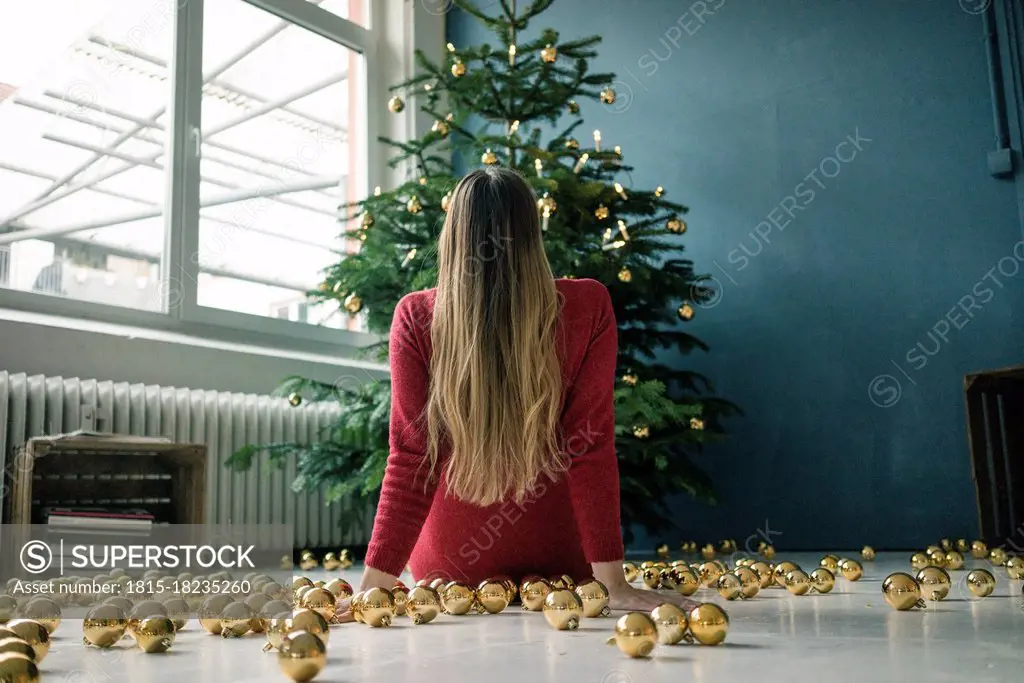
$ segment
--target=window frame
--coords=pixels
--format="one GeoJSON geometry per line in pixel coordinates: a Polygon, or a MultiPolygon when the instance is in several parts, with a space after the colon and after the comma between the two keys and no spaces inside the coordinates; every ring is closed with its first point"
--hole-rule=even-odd
{"type": "MultiPolygon", "coordinates": [[[[167,170],[165,176],[164,247],[161,264],[163,311],[148,311],[38,293],[0,288],[0,307],[79,319],[153,329],[227,342],[250,343],[288,351],[344,354],[381,339],[378,335],[213,308],[198,305],[199,197],[199,144],[203,75],[202,55],[204,0],[174,3],[172,59],[170,63],[170,92],[167,170]]],[[[444,52],[444,15],[433,12],[416,0],[367,0],[367,28],[304,0],[239,0],[361,54],[364,59],[365,98],[361,109],[366,136],[363,153],[367,188],[392,185],[403,180],[405,168],[390,169],[387,164],[388,151],[376,140],[382,135],[405,140],[429,126],[412,107],[397,115],[386,111],[388,86],[413,75],[417,48],[432,55],[444,52]]]]}

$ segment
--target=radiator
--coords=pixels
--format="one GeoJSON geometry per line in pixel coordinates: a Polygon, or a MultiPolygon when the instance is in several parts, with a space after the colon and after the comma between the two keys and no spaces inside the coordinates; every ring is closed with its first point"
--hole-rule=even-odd
{"type": "Polygon", "coordinates": [[[327,506],[325,491],[296,494],[289,488],[295,477],[295,465],[291,462],[281,470],[257,466],[241,474],[224,467],[226,459],[242,445],[287,441],[310,443],[318,439],[322,428],[339,415],[337,406],[327,403],[313,403],[292,407],[285,398],[93,380],[0,372],[0,471],[7,473],[7,465],[29,438],[83,430],[143,436],[165,437],[178,442],[206,443],[208,451],[206,517],[209,524],[290,524],[294,529],[298,547],[334,548],[368,543],[373,515],[364,515],[365,521],[359,528],[343,527],[340,518],[342,503],[327,506]]]}

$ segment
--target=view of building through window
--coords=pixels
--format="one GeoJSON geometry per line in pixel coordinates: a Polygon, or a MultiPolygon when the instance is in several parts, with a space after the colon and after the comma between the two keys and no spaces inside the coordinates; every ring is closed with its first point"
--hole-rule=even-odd
{"type": "MultiPolygon", "coordinates": [[[[19,23],[39,21],[46,31],[22,30],[23,39],[0,43],[0,287],[145,310],[162,311],[167,287],[181,275],[161,272],[167,235],[165,201],[173,52],[173,0],[101,0],[85,3],[64,0],[54,3],[18,3],[19,23]]],[[[317,287],[321,270],[347,251],[337,207],[365,190],[364,128],[365,66],[361,54],[240,0],[204,0],[202,119],[196,142],[200,156],[199,233],[197,297],[199,306],[350,329],[360,326],[335,306],[308,305],[304,293],[317,287]]],[[[365,26],[364,0],[317,2],[334,14],[365,26]]]]}

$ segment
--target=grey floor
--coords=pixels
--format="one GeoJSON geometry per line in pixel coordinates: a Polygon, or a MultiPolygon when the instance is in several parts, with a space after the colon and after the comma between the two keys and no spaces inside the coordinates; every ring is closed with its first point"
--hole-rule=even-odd
{"type": "MultiPolygon", "coordinates": [[[[558,632],[549,627],[540,613],[525,613],[516,607],[498,615],[442,617],[430,624],[416,627],[403,618],[391,629],[372,629],[359,623],[333,627],[327,667],[316,680],[325,682],[366,681],[533,681],[579,681],[587,683],[639,683],[674,680],[701,683],[740,681],[810,683],[870,681],[876,683],[915,681],[938,683],[968,680],[981,683],[1024,680],[1024,603],[1020,581],[1010,582],[1004,569],[994,569],[998,584],[993,596],[976,600],[963,585],[964,572],[953,572],[954,587],[948,599],[911,612],[895,612],[881,599],[881,580],[892,571],[910,571],[907,554],[881,554],[876,562],[865,564],[865,575],[857,584],[840,580],[832,594],[796,597],[783,590],[767,590],[751,601],[727,603],[705,589],[695,597],[724,604],[732,622],[727,641],[722,647],[659,646],[648,660],[632,660],[604,642],[613,629],[614,619],[587,619],[578,632],[558,632]]],[[[175,681],[232,683],[238,681],[287,680],[278,668],[275,655],[262,653],[263,636],[231,640],[205,634],[193,619],[166,655],[147,655],[127,644],[105,652],[82,645],[79,622],[65,621],[55,633],[52,650],[42,666],[43,680],[62,680],[66,683],[104,683],[110,681],[175,681]]],[[[821,554],[780,554],[777,560],[792,559],[806,568],[816,566],[821,554]]],[[[355,585],[359,575],[358,567],[340,573],[355,585]]],[[[989,564],[969,559],[969,567],[989,564]]],[[[313,572],[311,578],[325,577],[325,572],[313,572]]]]}

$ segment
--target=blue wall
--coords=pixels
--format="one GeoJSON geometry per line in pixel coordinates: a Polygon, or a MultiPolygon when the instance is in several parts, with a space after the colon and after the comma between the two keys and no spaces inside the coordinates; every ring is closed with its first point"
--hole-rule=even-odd
{"type": "MultiPolygon", "coordinates": [[[[596,34],[606,37],[594,69],[618,73],[620,100],[613,108],[585,104],[586,128],[600,128],[606,145],[621,144],[638,186],[664,185],[672,197],[690,205],[689,232],[681,241],[700,270],[715,277],[723,294],[716,306],[699,311],[690,328],[712,346],[711,355],[676,359],[715,378],[721,394],[739,403],[749,416],[733,422],[731,442],[708,453],[705,462],[722,494],[722,504],[714,508],[679,499],[680,539],[746,538],[767,527],[779,548],[913,547],[945,535],[973,536],[978,529],[965,425],[962,379],[967,372],[1023,363],[1024,245],[1013,248],[1022,237],[1014,183],[988,176],[985,156],[994,143],[981,17],[964,12],[956,0],[878,0],[840,3],[815,0],[708,0],[700,5],[717,11],[697,17],[692,3],[663,0],[558,0],[537,24],[557,28],[565,38],[596,34]]],[[[451,13],[448,38],[461,46],[492,39],[470,16],[451,13]]]]}

